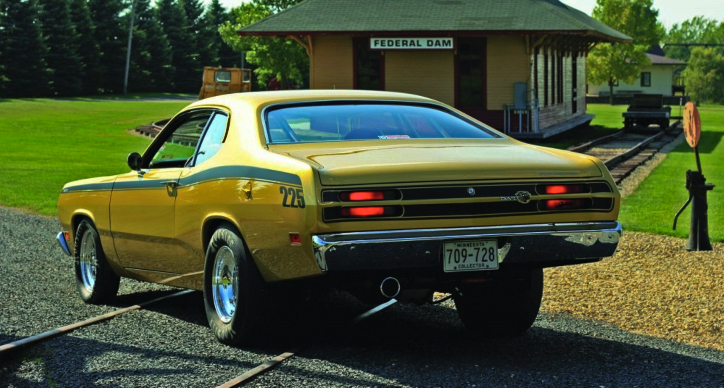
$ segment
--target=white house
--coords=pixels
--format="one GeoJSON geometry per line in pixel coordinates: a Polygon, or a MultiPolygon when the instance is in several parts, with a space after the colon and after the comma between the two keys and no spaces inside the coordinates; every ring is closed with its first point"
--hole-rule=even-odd
{"type": "MultiPolygon", "coordinates": [[[[664,96],[670,96],[674,95],[675,77],[675,71],[687,65],[683,62],[677,60],[665,57],[663,50],[658,46],[654,46],[646,53],[651,62],[651,65],[644,67],[641,72],[637,80],[633,83],[618,82],[613,88],[614,95],[629,95],[641,93],[650,94],[660,94],[664,96]]],[[[609,92],[609,85],[604,83],[599,85],[587,84],[587,95],[600,96],[608,96],[609,92]]]]}

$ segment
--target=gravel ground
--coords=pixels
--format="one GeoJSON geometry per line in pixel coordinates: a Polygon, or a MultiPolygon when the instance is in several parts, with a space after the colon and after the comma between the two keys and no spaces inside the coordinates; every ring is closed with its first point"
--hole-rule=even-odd
{"type": "MultiPolygon", "coordinates": [[[[436,306],[393,306],[351,328],[345,322],[369,308],[344,294],[332,293],[310,327],[300,326],[302,340],[319,342],[247,385],[265,387],[407,386],[411,387],[536,386],[639,386],[724,387],[724,353],[721,349],[721,326],[708,328],[720,337],[698,342],[687,336],[700,336],[681,325],[722,316],[722,300],[711,297],[722,289],[721,278],[708,276],[716,268],[717,256],[704,260],[693,270],[702,281],[685,289],[672,288],[671,283],[684,283],[678,277],[666,283],[666,273],[658,274],[658,267],[676,246],[682,246],[684,241],[628,232],[616,257],[597,264],[548,270],[544,309],[532,329],[523,336],[505,340],[474,340],[467,337],[451,303],[436,306]],[[681,292],[696,292],[705,288],[709,299],[681,298],[681,292]],[[609,319],[602,311],[616,312],[622,319],[609,319]],[[675,329],[657,332],[665,323],[675,329]],[[665,295],[657,287],[678,291],[665,295]],[[683,332],[685,336],[672,336],[671,332],[683,332]],[[668,314],[671,321],[659,321],[668,314]],[[601,290],[613,290],[610,296],[601,290]],[[696,310],[698,315],[685,315],[696,310]]],[[[293,339],[281,339],[260,348],[242,350],[219,345],[207,327],[200,293],[191,293],[43,343],[0,358],[0,387],[75,387],[98,386],[127,387],[208,387],[220,384],[297,345],[293,339]]],[[[76,293],[71,260],[63,255],[54,240],[59,228],[57,220],[0,207],[0,345],[176,291],[170,288],[123,279],[118,301],[112,306],[83,305],[76,293]]],[[[679,267],[670,265],[665,268],[673,274],[679,267]]],[[[720,256],[723,247],[716,244],[715,253],[720,256]]]]}

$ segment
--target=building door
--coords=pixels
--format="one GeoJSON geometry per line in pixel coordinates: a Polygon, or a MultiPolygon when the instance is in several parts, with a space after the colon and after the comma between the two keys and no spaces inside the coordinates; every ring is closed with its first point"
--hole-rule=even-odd
{"type": "Polygon", "coordinates": [[[370,50],[369,45],[369,38],[355,38],[354,43],[354,89],[369,90],[385,90],[384,57],[381,51],[377,50],[370,50]]]}
{"type": "Polygon", "coordinates": [[[481,118],[486,110],[487,90],[486,73],[486,42],[485,38],[464,38],[462,37],[457,39],[457,50],[455,72],[455,106],[462,111],[476,118],[481,118]]]}
{"type": "Polygon", "coordinates": [[[572,68],[571,72],[572,76],[572,114],[577,113],[577,88],[578,84],[577,75],[577,63],[578,53],[574,53],[571,55],[572,59],[572,68]]]}

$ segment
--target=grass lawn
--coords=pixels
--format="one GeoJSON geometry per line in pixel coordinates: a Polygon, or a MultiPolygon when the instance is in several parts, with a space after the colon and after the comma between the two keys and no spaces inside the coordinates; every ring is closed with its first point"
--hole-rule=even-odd
{"type": "Polygon", "coordinates": [[[22,208],[44,215],[55,216],[57,199],[63,185],[70,181],[104,175],[112,175],[127,171],[126,157],[132,151],[142,152],[151,141],[145,138],[129,135],[126,131],[139,125],[169,117],[191,102],[187,101],[175,102],[147,102],[79,99],[65,100],[39,99],[23,99],[19,100],[0,100],[0,140],[4,147],[0,189],[0,205],[22,208]]]}
{"type": "MultiPolygon", "coordinates": [[[[696,170],[694,150],[685,142],[668,154],[667,158],[645,179],[633,194],[625,198],[622,204],[620,219],[625,230],[645,232],[668,235],[684,238],[688,236],[691,211],[691,204],[679,218],[676,231],[672,230],[673,219],[675,214],[687,200],[688,192],[685,188],[685,174],[688,169],[696,170]]],[[[721,140],[724,135],[724,106],[708,105],[699,108],[702,124],[702,134],[699,144],[699,150],[703,173],[709,183],[716,184],[716,188],[708,193],[708,223],[711,242],[724,242],[724,145],[721,140]]]]}

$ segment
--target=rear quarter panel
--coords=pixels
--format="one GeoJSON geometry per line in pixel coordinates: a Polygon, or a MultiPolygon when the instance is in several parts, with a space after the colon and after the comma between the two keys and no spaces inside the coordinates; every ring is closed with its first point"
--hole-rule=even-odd
{"type": "Polygon", "coordinates": [[[177,238],[185,245],[196,251],[197,263],[196,268],[202,272],[207,242],[220,222],[229,222],[238,229],[262,275],[268,281],[272,281],[313,276],[322,274],[315,260],[310,242],[312,232],[315,228],[317,212],[313,171],[309,165],[292,158],[270,152],[264,148],[265,143],[259,136],[256,106],[251,104],[232,107],[224,146],[215,157],[194,171],[182,172],[176,205],[177,238]],[[289,233],[300,233],[303,242],[301,246],[291,244],[289,233]],[[291,201],[290,190],[301,193],[303,200],[291,201]]]}

